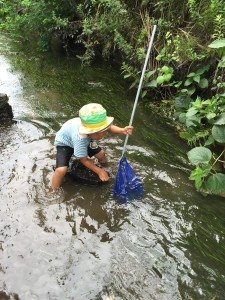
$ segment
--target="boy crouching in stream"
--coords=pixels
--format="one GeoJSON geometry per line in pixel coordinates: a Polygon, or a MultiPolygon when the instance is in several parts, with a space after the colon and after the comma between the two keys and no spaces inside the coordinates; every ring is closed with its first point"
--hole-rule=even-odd
{"type": "Polygon", "coordinates": [[[127,134],[131,135],[133,130],[133,126],[127,126],[122,128],[114,125],[112,125],[114,118],[107,116],[106,110],[104,109],[102,105],[95,103],[91,103],[83,106],[79,111],[79,117],[74,118],[67,121],[56,134],[55,143],[57,151],[56,156],[56,167],[52,179],[52,190],[55,191],[62,183],[64,177],[67,173],[71,156],[74,155],[83,165],[97,174],[101,181],[109,181],[109,176],[107,172],[93,163],[90,158],[94,156],[97,158],[100,164],[106,164],[108,161],[104,151],[99,146],[95,147],[93,146],[93,142],[101,139],[109,132],[115,134],[127,134]]]}

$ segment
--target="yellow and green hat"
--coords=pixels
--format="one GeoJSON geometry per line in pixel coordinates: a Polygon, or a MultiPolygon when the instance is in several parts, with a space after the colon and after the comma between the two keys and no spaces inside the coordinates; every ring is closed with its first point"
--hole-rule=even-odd
{"type": "Polygon", "coordinates": [[[88,134],[95,133],[101,131],[102,131],[111,125],[114,119],[113,117],[108,117],[105,109],[101,104],[95,103],[90,103],[88,104],[83,106],[79,111],[79,115],[81,122],[81,126],[79,130],[80,134],[88,134]]]}

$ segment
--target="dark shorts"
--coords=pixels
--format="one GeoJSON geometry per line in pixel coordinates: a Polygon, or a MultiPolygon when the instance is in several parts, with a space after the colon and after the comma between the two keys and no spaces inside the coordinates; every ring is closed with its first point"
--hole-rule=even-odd
{"type": "MultiPolygon", "coordinates": [[[[56,146],[57,151],[56,156],[56,168],[65,166],[69,167],[69,163],[70,159],[72,156],[74,152],[74,149],[68,146],[56,146]]],[[[101,148],[98,146],[97,148],[93,149],[88,146],[88,156],[91,157],[97,154],[101,151],[101,148]]]]}

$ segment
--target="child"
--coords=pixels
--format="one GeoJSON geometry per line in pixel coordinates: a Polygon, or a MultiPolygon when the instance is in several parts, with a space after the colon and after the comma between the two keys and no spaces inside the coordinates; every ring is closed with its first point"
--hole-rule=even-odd
{"type": "Polygon", "coordinates": [[[79,112],[79,117],[74,118],[67,121],[56,134],[55,143],[57,151],[56,156],[56,168],[52,178],[52,188],[54,192],[61,184],[65,175],[66,175],[68,168],[70,159],[73,154],[78,158],[83,165],[97,174],[102,181],[108,181],[109,177],[107,172],[93,163],[89,157],[95,156],[101,164],[106,164],[107,160],[105,153],[99,146],[93,148],[93,141],[102,139],[108,131],[114,134],[132,134],[133,126],[127,126],[123,128],[113,125],[112,124],[114,117],[108,117],[106,111],[101,104],[91,103],[82,107],[79,112]]]}

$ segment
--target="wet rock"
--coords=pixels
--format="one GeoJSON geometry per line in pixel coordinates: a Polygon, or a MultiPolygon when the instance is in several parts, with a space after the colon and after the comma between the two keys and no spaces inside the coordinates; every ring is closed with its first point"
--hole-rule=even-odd
{"type": "Polygon", "coordinates": [[[9,300],[10,298],[5,292],[1,291],[0,292],[0,300],[9,300]]]}
{"type": "Polygon", "coordinates": [[[0,93],[0,122],[8,120],[11,120],[13,118],[13,114],[11,105],[8,104],[8,96],[6,94],[2,93],[0,93]]]}
{"type": "Polygon", "coordinates": [[[11,293],[9,294],[3,291],[0,291],[0,300],[20,300],[19,296],[17,294],[13,293],[11,293]]]}
{"type": "Polygon", "coordinates": [[[0,93],[0,109],[5,106],[6,103],[8,103],[8,96],[6,94],[0,93]]]}
{"type": "Polygon", "coordinates": [[[80,182],[83,183],[91,185],[97,185],[107,183],[102,181],[101,181],[96,173],[87,168],[82,164],[81,164],[79,160],[73,160],[69,166],[68,175],[75,180],[80,182]]]}

